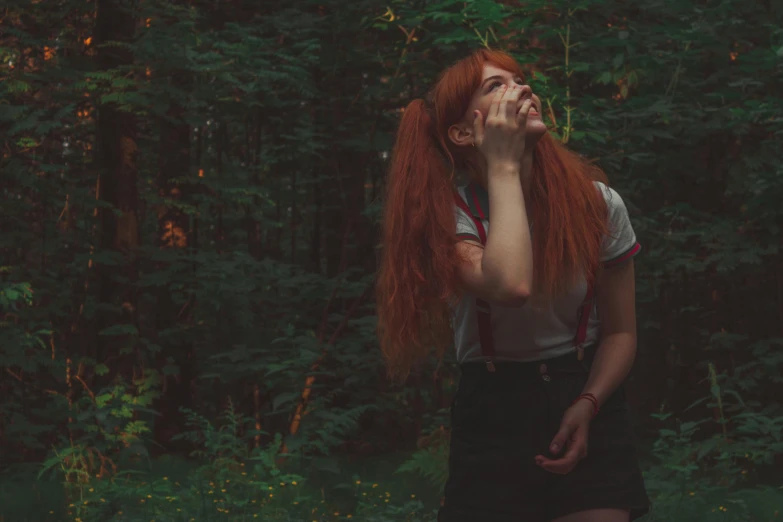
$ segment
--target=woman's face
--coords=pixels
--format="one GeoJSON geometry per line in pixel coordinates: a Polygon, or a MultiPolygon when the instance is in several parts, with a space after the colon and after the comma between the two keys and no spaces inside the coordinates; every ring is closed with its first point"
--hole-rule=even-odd
{"type": "MultiPolygon", "coordinates": [[[[452,127],[449,132],[451,139],[458,145],[470,145],[473,141],[473,112],[478,109],[481,113],[485,122],[491,103],[498,89],[505,85],[509,88],[516,84],[524,85],[522,79],[507,71],[491,64],[484,64],[481,84],[473,96],[463,119],[462,125],[452,127]]],[[[525,100],[532,97],[533,105],[528,114],[526,129],[530,138],[537,141],[547,130],[541,116],[542,112],[541,102],[538,96],[533,93],[529,86],[525,85],[516,107],[520,109],[525,100]]]]}

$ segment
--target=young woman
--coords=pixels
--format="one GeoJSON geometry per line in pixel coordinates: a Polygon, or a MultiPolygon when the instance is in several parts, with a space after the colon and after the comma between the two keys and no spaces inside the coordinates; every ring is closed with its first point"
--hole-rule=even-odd
{"type": "Polygon", "coordinates": [[[625,522],[645,514],[649,505],[635,453],[630,422],[622,385],[632,365],[636,349],[634,257],[640,249],[621,197],[607,186],[604,174],[548,135],[540,100],[525,83],[520,66],[508,54],[481,49],[446,70],[425,100],[413,100],[404,111],[393,154],[386,196],[382,260],[377,289],[380,340],[391,376],[403,378],[435,348],[439,356],[454,342],[462,376],[451,413],[449,472],[439,522],[625,522]],[[457,188],[455,173],[467,173],[470,183],[457,188]]]}

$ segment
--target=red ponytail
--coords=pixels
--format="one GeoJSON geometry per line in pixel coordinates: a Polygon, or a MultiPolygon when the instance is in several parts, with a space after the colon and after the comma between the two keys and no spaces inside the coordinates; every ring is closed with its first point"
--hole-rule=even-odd
{"type": "Polygon", "coordinates": [[[432,118],[422,99],[412,101],[405,110],[400,124],[388,174],[383,224],[383,252],[376,290],[381,348],[391,377],[405,379],[412,368],[427,359],[432,347],[440,357],[452,341],[447,300],[458,292],[457,268],[459,260],[456,255],[453,185],[450,172],[438,150],[432,118]]]}

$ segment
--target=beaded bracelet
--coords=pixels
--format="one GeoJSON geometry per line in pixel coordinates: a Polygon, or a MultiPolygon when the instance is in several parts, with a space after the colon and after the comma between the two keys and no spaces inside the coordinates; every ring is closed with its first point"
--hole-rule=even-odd
{"type": "Polygon", "coordinates": [[[591,393],[583,393],[577,397],[571,404],[572,406],[577,403],[581,399],[587,399],[592,403],[593,407],[593,413],[592,417],[594,418],[598,413],[600,409],[599,410],[598,402],[595,396],[591,393]]]}

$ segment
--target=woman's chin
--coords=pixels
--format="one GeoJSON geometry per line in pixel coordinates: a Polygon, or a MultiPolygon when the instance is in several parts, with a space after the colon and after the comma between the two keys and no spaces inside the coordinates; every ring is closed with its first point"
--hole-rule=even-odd
{"type": "Polygon", "coordinates": [[[529,118],[526,123],[526,132],[529,136],[533,137],[534,136],[539,137],[544,134],[547,130],[546,124],[539,118],[529,118]]]}

